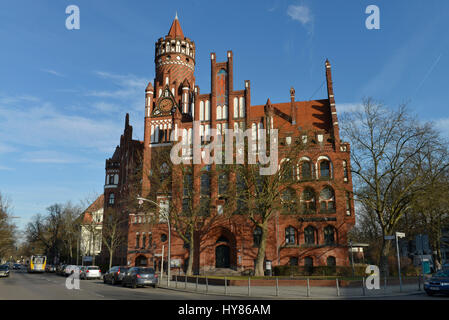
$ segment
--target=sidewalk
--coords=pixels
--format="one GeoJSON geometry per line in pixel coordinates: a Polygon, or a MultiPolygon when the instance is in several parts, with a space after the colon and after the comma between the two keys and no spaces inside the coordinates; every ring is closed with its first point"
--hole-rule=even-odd
{"type": "Polygon", "coordinates": [[[175,290],[199,293],[207,295],[224,295],[244,297],[256,297],[272,299],[334,299],[379,297],[397,296],[415,294],[419,294],[424,292],[421,284],[421,290],[418,290],[418,283],[414,284],[403,284],[401,293],[400,285],[391,285],[384,288],[382,283],[380,289],[375,289],[369,290],[365,288],[363,289],[361,283],[359,287],[346,287],[337,289],[337,287],[310,287],[308,293],[307,286],[279,286],[278,288],[269,286],[241,286],[227,286],[199,284],[180,281],[179,282],[173,281],[170,282],[170,287],[167,287],[166,278],[159,287],[171,290],[175,290]]]}

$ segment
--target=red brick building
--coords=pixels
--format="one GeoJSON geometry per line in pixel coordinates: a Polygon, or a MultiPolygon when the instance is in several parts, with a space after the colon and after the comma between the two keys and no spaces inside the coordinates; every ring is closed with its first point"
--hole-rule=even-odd
{"type": "MultiPolygon", "coordinates": [[[[211,69],[211,85],[209,93],[200,93],[200,88],[195,83],[195,43],[184,35],[176,16],[167,36],[158,40],[155,45],[155,58],[156,76],[153,83],[148,83],[145,94],[145,128],[143,142],[132,140],[132,132],[127,115],[125,132],[113,157],[106,162],[105,205],[114,205],[126,183],[127,170],[138,167],[142,170],[142,195],[148,195],[152,187],[148,177],[152,170],[161,169],[152,167],[152,155],[160,148],[172,148],[170,133],[183,134],[182,138],[190,147],[197,142],[192,134],[193,121],[200,121],[201,142],[212,127],[222,132],[228,128],[250,129],[257,138],[259,128],[278,129],[280,146],[299,141],[309,146],[302,152],[296,167],[300,198],[299,206],[303,212],[300,216],[279,212],[269,221],[266,257],[274,265],[348,265],[347,233],[355,222],[350,169],[350,145],[340,141],[338,122],[333,91],[330,62],[326,60],[324,68],[327,84],[327,96],[324,100],[296,101],[294,88],[286,89],[290,101],[282,103],[271,103],[269,99],[265,105],[251,105],[251,90],[250,81],[246,80],[241,88],[233,84],[233,51],[227,51],[227,62],[217,62],[215,53],[210,53],[211,69]],[[138,150],[143,153],[142,160],[129,161],[138,150]]],[[[244,215],[238,215],[212,226],[195,247],[198,257],[194,264],[195,271],[219,268],[229,268],[241,270],[254,268],[254,262],[257,252],[258,230],[254,228],[244,215]]],[[[129,216],[127,256],[127,262],[132,265],[158,265],[163,244],[167,248],[167,227],[166,223],[150,224],[147,216],[141,212],[134,212],[121,208],[129,216]]],[[[175,265],[184,266],[189,253],[183,241],[172,229],[171,255],[175,265]]],[[[218,214],[222,205],[216,179],[211,180],[211,215],[218,214]]],[[[193,179],[198,182],[204,165],[193,165],[193,179]]],[[[181,192],[173,192],[172,197],[179,196],[181,192]]],[[[157,200],[162,201],[167,198],[161,195],[157,200]]],[[[194,183],[192,188],[198,188],[199,183],[194,183]]]]}

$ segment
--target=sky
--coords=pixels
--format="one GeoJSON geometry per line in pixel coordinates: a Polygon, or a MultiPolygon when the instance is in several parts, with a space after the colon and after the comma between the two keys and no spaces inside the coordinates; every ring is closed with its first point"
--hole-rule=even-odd
{"type": "Polygon", "coordinates": [[[1,0],[0,5],[0,192],[10,200],[17,225],[23,228],[34,214],[46,212],[46,208],[55,203],[86,201],[103,192],[105,159],[111,157],[123,131],[125,115],[129,113],[135,139],[143,140],[145,86],[155,77],[154,44],[159,38],[166,35],[177,12],[184,34],[196,43],[196,83],[204,94],[210,91],[210,53],[215,51],[218,61],[226,61],[227,49],[234,52],[234,90],[244,89],[244,80],[251,80],[251,105],[264,104],[268,98],[274,103],[289,101],[289,89],[294,86],[297,100],[327,99],[324,64],[327,57],[331,62],[337,112],[352,110],[364,97],[371,97],[393,107],[405,102],[422,121],[432,121],[449,138],[449,105],[447,97],[449,62],[449,0],[414,1],[408,0],[355,0],[351,1],[313,0],[204,1],[102,0],[1,0]],[[79,7],[80,29],[66,29],[66,8],[71,4],[79,7]],[[370,4],[379,7],[380,29],[367,29],[366,22],[371,13],[365,10],[370,4]]]}

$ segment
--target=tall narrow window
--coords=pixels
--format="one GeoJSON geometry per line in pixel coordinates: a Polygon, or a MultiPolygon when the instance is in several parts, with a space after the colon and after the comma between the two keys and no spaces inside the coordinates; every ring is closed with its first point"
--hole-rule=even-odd
{"type": "Polygon", "coordinates": [[[144,249],[146,245],[146,234],[143,234],[142,241],[142,249],[144,249]]]}
{"type": "Polygon", "coordinates": [[[324,230],[324,234],[325,244],[327,245],[331,245],[335,244],[335,228],[332,226],[327,226],[324,230]]]}
{"type": "Polygon", "coordinates": [[[262,235],[262,229],[260,227],[256,227],[254,230],[253,235],[253,246],[255,247],[259,247],[261,243],[262,235]]]}
{"type": "Polygon", "coordinates": [[[320,178],[325,178],[323,179],[330,178],[330,162],[326,160],[324,160],[320,162],[320,178]]]}
{"type": "Polygon", "coordinates": [[[316,208],[315,201],[315,194],[314,190],[310,188],[307,188],[302,192],[300,200],[303,213],[309,214],[307,213],[315,213],[316,208]]]}
{"type": "Polygon", "coordinates": [[[109,205],[112,205],[110,206],[114,205],[115,201],[115,194],[113,193],[112,192],[109,196],[109,205]]]}
{"type": "Polygon", "coordinates": [[[334,191],[329,187],[325,187],[320,193],[320,197],[319,202],[320,200],[320,210],[323,212],[335,212],[335,200],[334,191]]]}
{"type": "Polygon", "coordinates": [[[348,172],[347,161],[344,160],[343,163],[344,180],[346,182],[348,182],[348,172]]]}
{"type": "Polygon", "coordinates": [[[136,234],[136,248],[139,248],[140,246],[140,235],[138,234],[136,234]]]}
{"type": "Polygon", "coordinates": [[[301,179],[304,180],[308,180],[312,178],[311,172],[311,165],[309,161],[304,161],[302,162],[301,163],[301,179]]]}
{"type": "Polygon", "coordinates": [[[295,230],[296,229],[291,226],[290,226],[285,229],[285,243],[288,244],[294,244],[296,243],[295,238],[296,233],[295,230]]]}
{"type": "Polygon", "coordinates": [[[304,233],[305,243],[309,245],[312,245],[317,244],[316,238],[316,229],[312,226],[307,226],[309,227],[305,228],[304,233]]]}

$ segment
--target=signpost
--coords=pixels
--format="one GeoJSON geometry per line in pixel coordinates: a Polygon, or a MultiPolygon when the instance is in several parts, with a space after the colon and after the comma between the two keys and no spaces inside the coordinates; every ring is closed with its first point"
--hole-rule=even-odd
{"type": "Polygon", "coordinates": [[[400,232],[396,232],[396,246],[397,252],[398,266],[398,270],[400,285],[400,290],[402,293],[402,280],[401,276],[400,259],[400,255],[399,251],[398,238],[403,238],[405,237],[405,233],[400,232]]]}
{"type": "Polygon", "coordinates": [[[398,263],[398,271],[400,286],[400,290],[402,293],[402,281],[401,274],[400,259],[400,255],[398,242],[398,238],[403,238],[405,237],[405,233],[401,232],[396,232],[395,235],[388,236],[384,236],[384,239],[387,240],[396,240],[397,259],[398,263]]]}

